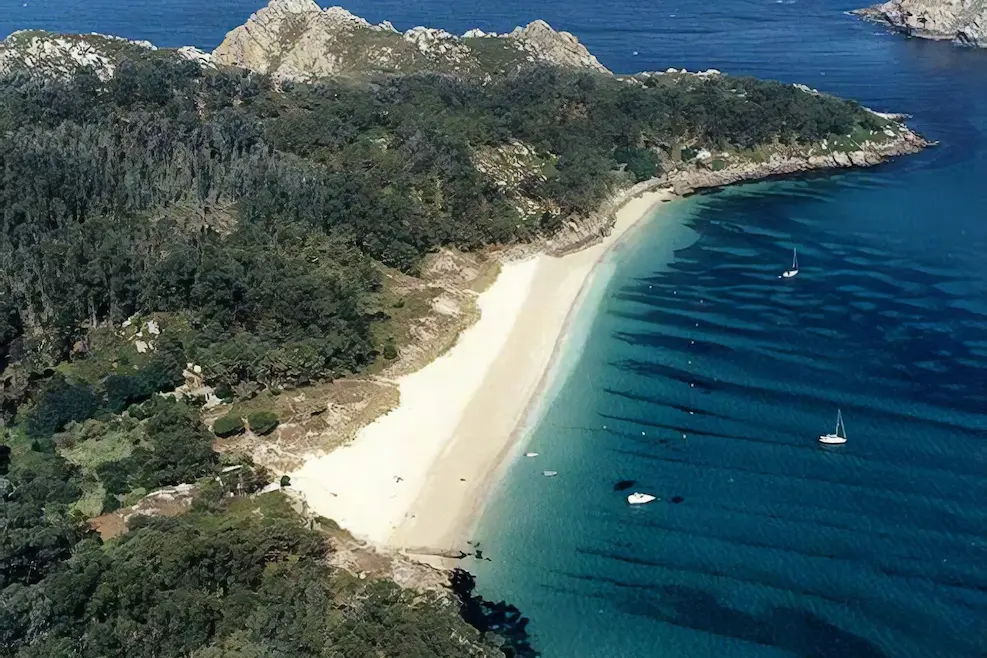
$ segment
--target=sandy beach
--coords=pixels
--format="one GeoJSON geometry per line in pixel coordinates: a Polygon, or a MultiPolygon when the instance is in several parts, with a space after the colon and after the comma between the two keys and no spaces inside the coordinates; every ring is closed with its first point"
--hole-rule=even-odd
{"type": "Polygon", "coordinates": [[[333,519],[352,533],[381,545],[424,553],[461,550],[504,461],[510,454],[519,427],[544,380],[570,316],[600,259],[631,227],[650,214],[654,206],[673,197],[671,190],[648,191],[627,201],[617,213],[615,227],[603,241],[561,258],[542,254],[523,261],[505,264],[496,281],[478,297],[481,318],[461,335],[450,351],[418,371],[399,379],[400,405],[361,430],[354,441],[325,455],[314,456],[290,476],[293,487],[303,495],[312,512],[333,519]]]}

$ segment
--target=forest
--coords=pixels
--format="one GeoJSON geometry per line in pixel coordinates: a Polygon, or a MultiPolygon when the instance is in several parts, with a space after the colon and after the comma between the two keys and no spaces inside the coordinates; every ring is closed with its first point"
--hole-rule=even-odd
{"type": "Polygon", "coordinates": [[[203,484],[191,511],[175,518],[136,517],[125,535],[106,543],[63,516],[65,506],[78,492],[77,473],[55,454],[37,452],[6,464],[2,481],[14,490],[5,503],[7,521],[0,553],[0,656],[27,658],[188,658],[376,658],[380,656],[431,658],[505,655],[489,637],[485,638],[462,620],[457,600],[404,589],[385,579],[363,579],[325,564],[329,548],[319,532],[306,529],[278,491],[248,498],[263,481],[203,484]]]}
{"type": "MultiPolygon", "coordinates": [[[[201,364],[210,383],[260,382],[269,387],[358,372],[379,355],[370,330],[384,312],[376,303],[382,265],[414,273],[425,255],[441,246],[474,249],[526,240],[556,227],[563,218],[591,212],[615,186],[658,173],[679,147],[746,148],[775,143],[809,143],[881,120],[850,102],[805,93],[789,85],[725,77],[632,83],[597,74],[541,69],[483,84],[447,76],[422,75],[386,78],[372,83],[332,82],[275,86],[263,77],[236,70],[211,71],[155,52],[124,62],[108,84],[83,74],[61,82],[14,74],[0,81],[0,369],[15,365],[39,373],[69,357],[76,342],[104,323],[119,323],[135,313],[182,313],[188,325],[183,347],[188,359],[201,364]],[[528,181],[524,193],[560,211],[532,218],[519,216],[504,190],[476,169],[473,153],[517,141],[530,145],[550,160],[546,176],[528,181]]],[[[23,390],[3,392],[8,413],[22,403],[23,390]]]]}
{"type": "Polygon", "coordinates": [[[134,52],[107,82],[87,73],[54,80],[17,72],[0,80],[0,656],[134,656],[210,658],[268,656],[481,656],[511,654],[475,632],[445,598],[410,594],[387,582],[360,582],[325,565],[327,544],[287,512],[236,514],[267,481],[262,471],[217,455],[194,402],[162,395],[182,385],[184,368],[193,362],[221,397],[233,399],[244,385],[275,391],[361,372],[377,360],[385,348],[374,329],[389,318],[382,296],[389,270],[415,275],[427,255],[443,247],[474,250],[535,239],[594,209],[616,189],[657,175],[701,148],[729,152],[813,143],[862,128],[880,129],[883,121],[853,103],[747,78],[675,76],[638,80],[545,68],[485,81],[426,74],[312,84],[279,83],[241,70],[207,69],[163,52],[134,52]],[[195,482],[199,491],[192,513],[170,519],[137,519],[128,533],[103,543],[86,520],[133,503],[150,490],[195,482]],[[521,143],[533,153],[539,173],[508,190],[478,166],[478,154],[521,143]],[[517,192],[537,201],[538,214],[522,213],[512,199],[517,192]]]}

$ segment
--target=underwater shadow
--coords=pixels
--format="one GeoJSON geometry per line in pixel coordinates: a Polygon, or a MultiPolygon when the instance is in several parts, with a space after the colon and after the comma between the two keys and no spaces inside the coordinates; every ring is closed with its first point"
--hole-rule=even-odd
{"type": "Polygon", "coordinates": [[[889,658],[884,651],[865,638],[854,634],[802,609],[773,607],[756,616],[721,604],[709,591],[678,585],[656,587],[661,597],[660,602],[638,600],[620,606],[623,612],[649,617],[669,624],[767,646],[775,647],[795,655],[810,658],[889,658]]]}

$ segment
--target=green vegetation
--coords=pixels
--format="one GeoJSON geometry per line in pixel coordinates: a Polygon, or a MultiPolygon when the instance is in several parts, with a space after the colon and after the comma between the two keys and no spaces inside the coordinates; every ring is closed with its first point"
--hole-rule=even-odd
{"type": "Polygon", "coordinates": [[[213,425],[213,432],[220,437],[227,437],[243,433],[245,428],[242,419],[238,416],[231,413],[227,413],[216,420],[213,425]]]}
{"type": "MultiPolygon", "coordinates": [[[[414,273],[424,255],[443,245],[468,249],[523,240],[558,227],[567,216],[591,212],[615,187],[658,174],[684,147],[741,150],[779,143],[803,143],[880,128],[881,120],[851,103],[805,93],[791,86],[743,78],[664,76],[633,83],[598,74],[537,68],[487,82],[425,74],[365,82],[341,81],[273,87],[267,79],[238,70],[205,71],[193,63],[137,49],[123,53],[116,74],[107,84],[83,73],[64,81],[45,81],[16,74],[0,79],[0,257],[0,365],[21,370],[1,396],[8,417],[30,394],[45,371],[70,358],[81,373],[91,361],[104,379],[77,378],[104,391],[106,409],[115,412],[180,382],[180,367],[189,360],[201,365],[207,384],[233,386],[248,380],[267,386],[295,385],[365,369],[386,347],[373,329],[394,310],[381,302],[381,264],[414,273]],[[136,313],[177,325],[172,362],[150,367],[137,358],[131,371],[93,337],[136,313]],[[519,191],[547,209],[538,220],[521,218],[506,192],[475,167],[474,155],[517,143],[528,145],[546,166],[519,191]]],[[[47,433],[88,413],[86,391],[69,390],[38,418],[34,431],[47,433]]]]}
{"type": "Polygon", "coordinates": [[[285,389],[382,366],[408,344],[401,324],[427,312],[440,289],[405,289],[386,282],[418,272],[426,255],[442,247],[471,250],[533,239],[595,209],[614,189],[655,176],[704,150],[764,157],[780,145],[810,145],[826,139],[838,149],[883,134],[884,122],[853,104],[775,83],[724,77],[662,76],[636,82],[593,73],[536,68],[484,81],[430,74],[277,86],[264,77],[233,70],[207,70],[169,54],[121,45],[115,75],[105,82],[86,72],[55,81],[17,73],[0,77],[0,646],[0,656],[156,657],[310,656],[329,657],[494,655],[443,598],[401,591],[393,583],[363,581],[327,567],[324,538],[302,528],[281,495],[249,497],[267,483],[264,474],[246,464],[220,464],[211,441],[249,429],[263,436],[279,425],[272,398],[285,389]],[[138,519],[130,532],[102,544],[85,520],[133,503],[150,490],[195,483],[198,496],[192,514],[172,519],[138,519]],[[201,378],[234,407],[208,431],[195,409],[171,394],[201,378]],[[511,186],[498,185],[499,168],[511,168],[511,186]],[[518,210],[519,195],[538,211],[518,210]]]}
{"type": "Polygon", "coordinates": [[[247,422],[252,432],[258,435],[266,435],[273,431],[279,423],[278,415],[270,411],[256,411],[251,413],[247,417],[247,422]]]}
{"type": "Polygon", "coordinates": [[[0,545],[0,583],[3,604],[0,608],[0,655],[24,658],[67,656],[110,658],[145,656],[184,658],[291,656],[321,658],[373,658],[377,656],[448,657],[501,655],[460,618],[458,606],[435,594],[421,594],[402,589],[386,580],[363,580],[324,565],[328,547],[321,534],[304,529],[280,493],[230,498],[224,487],[205,488],[189,514],[174,518],[136,518],[129,532],[106,543],[72,526],[57,514],[44,514],[39,505],[68,501],[78,492],[71,487],[72,472],[62,460],[52,456],[30,468],[15,458],[10,478],[16,488],[5,503],[14,526],[0,545]]]}

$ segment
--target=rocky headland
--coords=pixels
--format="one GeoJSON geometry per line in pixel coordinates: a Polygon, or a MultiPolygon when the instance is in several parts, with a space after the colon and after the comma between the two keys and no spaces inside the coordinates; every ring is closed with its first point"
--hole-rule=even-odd
{"type": "Polygon", "coordinates": [[[269,5],[253,14],[245,24],[231,31],[213,54],[216,63],[243,67],[280,78],[302,80],[333,75],[359,75],[426,71],[465,74],[494,74],[508,72],[535,63],[607,72],[605,68],[572,34],[556,31],[543,21],[538,20],[505,34],[490,34],[474,29],[459,37],[441,29],[415,27],[401,34],[388,22],[374,25],[338,6],[323,9],[312,0],[273,0],[269,5]]]}
{"type": "Polygon", "coordinates": [[[887,25],[896,30],[915,37],[936,40],[946,40],[969,46],[987,47],[987,0],[891,0],[887,2],[851,12],[857,15],[887,25]]]}

